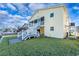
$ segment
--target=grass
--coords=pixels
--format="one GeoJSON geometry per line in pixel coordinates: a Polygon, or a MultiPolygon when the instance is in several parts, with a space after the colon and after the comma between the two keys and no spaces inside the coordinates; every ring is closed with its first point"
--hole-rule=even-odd
{"type": "Polygon", "coordinates": [[[17,38],[16,37],[16,35],[7,35],[3,36],[3,39],[1,43],[0,44],[0,55],[5,55],[3,56],[9,55],[9,47],[10,49],[9,44],[9,39],[17,38]]]}
{"type": "Polygon", "coordinates": [[[14,36],[9,36],[11,37],[7,36],[9,37],[4,37],[3,43],[0,44],[0,55],[7,56],[72,56],[79,55],[79,40],[68,40],[64,39],[50,38],[41,37],[39,38],[33,38],[29,40],[24,41],[11,45],[8,43],[7,43],[9,39],[14,38],[17,36],[12,37],[14,36]]]}

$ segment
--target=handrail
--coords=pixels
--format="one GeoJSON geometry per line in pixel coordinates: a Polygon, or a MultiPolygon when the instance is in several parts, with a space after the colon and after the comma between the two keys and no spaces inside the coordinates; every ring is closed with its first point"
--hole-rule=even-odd
{"type": "Polygon", "coordinates": [[[29,26],[27,30],[23,30],[19,32],[18,33],[17,37],[22,37],[22,40],[24,40],[31,37],[32,36],[37,36],[38,38],[39,34],[37,31],[38,28],[40,28],[40,22],[35,24],[31,27],[29,26]]]}

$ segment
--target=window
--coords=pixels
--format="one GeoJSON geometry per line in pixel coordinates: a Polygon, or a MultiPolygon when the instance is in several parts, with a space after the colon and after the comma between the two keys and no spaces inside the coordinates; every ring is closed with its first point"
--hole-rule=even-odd
{"type": "Polygon", "coordinates": [[[41,21],[44,21],[44,17],[41,17],[41,21]]]}
{"type": "Polygon", "coordinates": [[[44,25],[44,17],[45,16],[41,17],[41,24],[44,25]]]}
{"type": "Polygon", "coordinates": [[[75,23],[70,23],[71,26],[75,26],[75,23]]]}
{"type": "Polygon", "coordinates": [[[35,20],[34,23],[37,23],[37,20],[35,20]]]}
{"type": "Polygon", "coordinates": [[[52,13],[51,12],[50,17],[54,17],[54,13],[52,13]]]}
{"type": "Polygon", "coordinates": [[[54,27],[50,27],[50,31],[54,31],[54,27]]]}

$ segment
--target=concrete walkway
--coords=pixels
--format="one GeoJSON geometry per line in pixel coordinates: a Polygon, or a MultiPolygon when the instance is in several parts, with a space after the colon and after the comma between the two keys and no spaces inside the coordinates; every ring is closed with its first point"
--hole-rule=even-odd
{"type": "Polygon", "coordinates": [[[14,44],[18,42],[19,42],[23,41],[17,38],[15,39],[13,39],[9,40],[9,44],[14,44]]]}

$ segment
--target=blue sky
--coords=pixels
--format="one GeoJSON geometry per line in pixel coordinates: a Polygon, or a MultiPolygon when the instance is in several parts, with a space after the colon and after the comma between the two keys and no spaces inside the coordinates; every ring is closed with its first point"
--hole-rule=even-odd
{"type": "MultiPolygon", "coordinates": [[[[0,27],[5,27],[3,28],[8,27],[15,27],[20,26],[27,22],[26,20],[30,18],[34,12],[38,9],[46,8],[58,5],[60,4],[54,3],[56,4],[52,3],[38,3],[40,4],[36,3],[38,4],[34,3],[28,3],[30,4],[26,3],[25,4],[21,3],[17,3],[19,4],[15,3],[10,3],[12,4],[8,3],[0,3],[0,27]]],[[[68,10],[69,19],[73,22],[75,22],[78,27],[79,23],[79,4],[77,3],[67,3],[69,4],[65,4],[68,10]]]]}

